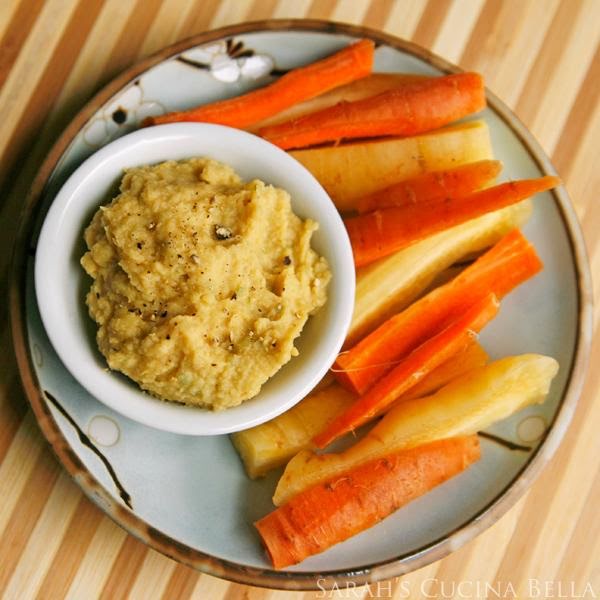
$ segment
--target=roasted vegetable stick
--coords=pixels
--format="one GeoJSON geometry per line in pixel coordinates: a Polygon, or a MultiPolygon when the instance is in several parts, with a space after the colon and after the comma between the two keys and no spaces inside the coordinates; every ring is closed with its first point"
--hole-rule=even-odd
{"type": "Polygon", "coordinates": [[[318,553],[372,526],[412,500],[422,495],[465,469],[480,458],[480,448],[477,436],[467,436],[438,441],[378,458],[352,469],[325,483],[319,484],[297,495],[287,503],[255,523],[275,568],[281,568],[295,564],[314,554],[318,553]]]}
{"type": "Polygon", "coordinates": [[[298,404],[269,422],[232,434],[231,439],[241,458],[248,476],[254,479],[264,475],[270,470],[282,465],[299,451],[311,447],[311,438],[318,433],[332,420],[346,409],[356,400],[356,396],[335,382],[321,390],[312,392],[298,404]]]}
{"type": "Polygon", "coordinates": [[[323,186],[341,212],[356,210],[358,201],[367,194],[422,173],[454,167],[464,163],[493,158],[493,154],[487,125],[481,120],[448,127],[422,135],[405,138],[395,138],[294,151],[290,153],[309,170],[323,186]]]}
{"type": "MultiPolygon", "coordinates": [[[[325,388],[312,392],[298,404],[269,422],[232,434],[231,439],[242,460],[248,476],[254,479],[264,475],[272,469],[283,465],[301,450],[312,448],[312,438],[325,428],[335,417],[341,414],[356,400],[356,396],[343,388],[337,383],[331,383],[325,388]]],[[[456,355],[441,365],[402,396],[400,401],[431,394],[453,379],[471,370],[486,364],[488,357],[481,345],[474,340],[462,353],[456,355]]]]}
{"type": "Polygon", "coordinates": [[[343,413],[333,420],[323,431],[312,439],[318,448],[324,448],[337,438],[356,429],[389,409],[403,394],[451,357],[464,351],[476,334],[492,319],[496,316],[499,306],[498,300],[494,294],[490,294],[471,306],[459,317],[444,329],[420,345],[372,387],[343,413]]]}
{"type": "Polygon", "coordinates": [[[457,278],[442,286],[436,288],[413,304],[384,323],[351,349],[339,355],[334,365],[336,378],[348,389],[358,394],[363,394],[383,375],[391,369],[391,364],[405,356],[424,341],[437,333],[478,300],[493,292],[500,299],[515,287],[539,272],[542,264],[533,247],[518,230],[514,230],[463,271],[457,278]]]}
{"type": "Polygon", "coordinates": [[[355,305],[352,321],[346,340],[345,348],[351,347],[385,321],[417,298],[433,281],[438,275],[454,263],[468,256],[478,253],[495,243],[511,230],[522,226],[531,215],[532,202],[527,200],[518,204],[484,216],[435,235],[359,270],[357,274],[355,305]]]}
{"type": "Polygon", "coordinates": [[[461,351],[454,355],[439,366],[400,396],[396,402],[396,404],[404,401],[427,396],[435,392],[448,383],[467,372],[485,365],[489,361],[489,357],[484,349],[474,337],[469,344],[461,351]]]}
{"type": "Polygon", "coordinates": [[[434,234],[472,219],[519,202],[538,193],[546,191],[560,184],[560,179],[551,175],[540,178],[507,182],[460,197],[438,197],[427,201],[380,209],[357,216],[345,219],[345,225],[350,238],[356,267],[361,267],[402,249],[434,234]]]}
{"type": "Polygon", "coordinates": [[[359,214],[383,208],[408,206],[440,198],[451,198],[464,196],[484,187],[498,176],[502,168],[502,162],[494,160],[481,160],[445,170],[433,171],[404,180],[368,195],[358,201],[357,208],[359,214]]]}
{"type": "Polygon", "coordinates": [[[298,453],[288,464],[279,482],[273,499],[276,505],[283,504],[301,491],[319,483],[331,479],[360,464],[397,450],[427,443],[437,439],[476,433],[530,404],[543,402],[550,388],[551,382],[558,370],[558,363],[553,358],[532,354],[504,358],[462,375],[429,397],[404,401],[385,415],[378,424],[359,441],[338,455],[332,453],[319,455],[307,450],[298,453]]]}
{"type": "Polygon", "coordinates": [[[385,91],[378,95],[351,102],[343,102],[283,123],[262,128],[258,134],[283,149],[304,148],[328,142],[338,142],[343,139],[367,138],[396,135],[409,136],[433,130],[480,111],[486,106],[485,91],[482,76],[476,73],[459,73],[408,83],[395,89],[385,91]]]}
{"type": "Polygon", "coordinates": [[[256,132],[263,127],[280,123],[335,104],[342,101],[352,101],[375,95],[387,90],[393,89],[410,82],[422,80],[425,76],[412,74],[392,73],[372,73],[365,77],[335,88],[308,100],[298,103],[268,118],[255,123],[245,128],[248,132],[256,132]]]}
{"type": "Polygon", "coordinates": [[[290,71],[269,85],[240,96],[204,105],[185,111],[169,113],[158,117],[150,117],[145,124],[152,125],[185,121],[207,122],[243,128],[277,113],[295,104],[316,96],[336,87],[368,75],[372,71],[374,44],[371,40],[363,39],[326,58],[305,66],[290,71]]]}

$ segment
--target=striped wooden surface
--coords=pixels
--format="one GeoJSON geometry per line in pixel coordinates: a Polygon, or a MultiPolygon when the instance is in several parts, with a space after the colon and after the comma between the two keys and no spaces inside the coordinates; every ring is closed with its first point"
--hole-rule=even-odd
{"type": "MultiPolygon", "coordinates": [[[[593,272],[600,271],[600,204],[594,196],[600,189],[600,170],[597,166],[600,134],[600,0],[46,0],[0,0],[0,169],[2,234],[0,238],[1,285],[6,298],[7,270],[14,231],[23,197],[50,146],[75,113],[96,90],[129,65],[171,43],[209,29],[245,21],[272,18],[321,18],[370,26],[413,41],[466,68],[483,72],[490,88],[512,107],[541,143],[565,181],[583,226],[593,272]]],[[[553,461],[526,496],[491,529],[446,559],[399,579],[371,587],[334,593],[273,591],[247,587],[199,574],[153,551],[124,532],[90,503],[57,463],[38,430],[22,392],[11,347],[6,308],[3,301],[0,339],[2,358],[0,369],[0,596],[7,598],[74,598],[265,599],[342,597],[421,598],[534,597],[600,597],[600,435],[600,371],[592,368],[572,425],[553,461]]],[[[600,365],[600,343],[593,344],[591,365],[600,365]]],[[[595,296],[600,299],[600,278],[595,278],[595,296]]]]}

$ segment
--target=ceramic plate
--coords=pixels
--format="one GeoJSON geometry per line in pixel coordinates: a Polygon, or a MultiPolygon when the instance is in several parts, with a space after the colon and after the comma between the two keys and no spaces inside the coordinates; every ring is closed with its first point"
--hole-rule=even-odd
{"type": "MultiPolygon", "coordinates": [[[[497,520],[528,487],[555,450],[571,419],[582,383],[591,335],[590,280],[581,235],[564,188],[536,199],[534,215],[524,229],[546,265],[543,273],[505,298],[500,316],[486,328],[481,340],[492,357],[531,352],[554,356],[562,366],[545,404],[529,408],[493,427],[489,432],[510,443],[502,444],[483,438],[483,458],[477,465],[352,539],[281,573],[271,570],[252,523],[273,508],[270,499],[278,473],[256,483],[247,478],[227,436],[193,437],[162,432],[128,420],[99,402],[73,379],[53,350],[40,321],[33,285],[33,253],[37,228],[62,183],[85,158],[110,141],[136,128],[145,116],[238,94],[253,88],[290,69],[332,53],[359,37],[370,36],[377,42],[375,70],[435,75],[458,69],[409,43],[365,29],[312,21],[270,21],[209,32],[168,49],[122,75],[101,92],[74,120],[48,157],[33,187],[27,206],[15,264],[12,302],[15,345],[25,386],[38,421],[61,461],[92,499],[126,529],[161,552],[210,574],[249,584],[291,589],[314,589],[319,585],[359,584],[399,575],[438,559],[456,549],[497,520]]],[[[512,178],[525,178],[555,172],[535,140],[501,102],[490,93],[488,109],[482,114],[489,126],[495,153],[505,164],[505,175],[512,178]]]]}

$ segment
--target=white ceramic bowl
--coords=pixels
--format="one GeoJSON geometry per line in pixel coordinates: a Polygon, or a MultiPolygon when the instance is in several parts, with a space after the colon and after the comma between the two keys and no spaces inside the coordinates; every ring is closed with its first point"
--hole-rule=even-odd
{"type": "Polygon", "coordinates": [[[207,124],[185,123],[164,125],[140,130],[123,137],[104,147],[84,162],[71,176],[54,199],[40,233],[35,262],[35,288],[42,319],[51,342],[69,371],[94,396],[123,415],[149,426],[181,434],[212,435],[242,430],[270,419],[292,406],[307,394],[328,370],[343,342],[352,316],[355,280],[351,247],[342,221],[329,197],[313,176],[299,163],[285,152],[256,136],[227,127],[207,124]],[[218,412],[161,401],[142,391],[135,383],[118,373],[109,370],[95,343],[95,325],[88,315],[84,299],[91,282],[78,262],[85,251],[83,233],[97,207],[109,202],[116,183],[120,180],[124,168],[190,157],[209,157],[229,164],[245,179],[257,178],[287,190],[291,195],[293,209],[299,216],[316,220],[321,225],[313,238],[313,247],[329,261],[333,276],[329,285],[327,303],[315,316],[310,318],[296,344],[300,353],[264,385],[259,395],[237,407],[218,412]]]}

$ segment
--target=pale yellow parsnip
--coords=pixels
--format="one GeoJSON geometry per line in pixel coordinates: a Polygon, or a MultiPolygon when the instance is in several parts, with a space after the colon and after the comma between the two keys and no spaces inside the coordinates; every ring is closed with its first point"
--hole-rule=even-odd
{"type": "Polygon", "coordinates": [[[289,152],[312,173],[323,186],[341,212],[353,211],[357,200],[363,196],[402,180],[427,172],[455,167],[465,163],[494,158],[487,124],[482,121],[471,121],[416,136],[401,138],[387,138],[364,142],[355,142],[338,145],[299,150],[289,152]]]}
{"type": "Polygon", "coordinates": [[[312,392],[299,403],[284,413],[272,420],[249,429],[232,434],[231,439],[243,462],[248,476],[253,479],[264,475],[270,470],[282,465],[299,451],[310,446],[310,440],[336,417],[347,409],[356,399],[355,395],[334,382],[323,389],[312,392]]]}
{"type": "Polygon", "coordinates": [[[307,450],[298,453],[288,464],[278,484],[273,500],[276,505],[281,505],[301,491],[318,483],[329,480],[364,462],[404,448],[408,448],[439,439],[476,433],[530,404],[543,402],[549,390],[551,382],[558,370],[558,363],[554,358],[533,354],[503,358],[459,377],[429,397],[405,401],[393,409],[363,438],[343,452],[318,455],[307,450]]]}
{"type": "Polygon", "coordinates": [[[427,238],[403,250],[359,270],[357,276],[354,313],[347,337],[345,347],[351,346],[394,314],[407,306],[419,296],[439,274],[456,262],[471,254],[480,252],[495,243],[509,231],[525,224],[532,211],[532,204],[529,199],[514,205],[482,216],[427,238]]]}
{"type": "MultiPolygon", "coordinates": [[[[257,426],[232,434],[231,439],[243,462],[247,473],[252,479],[265,475],[268,471],[284,464],[301,450],[312,448],[312,438],[319,433],[336,417],[341,414],[356,400],[356,396],[335,382],[321,388],[320,386],[292,408],[272,420],[257,426]]],[[[476,342],[467,347],[463,352],[440,366],[405,394],[404,399],[421,397],[432,393],[456,377],[472,369],[486,364],[488,357],[484,349],[476,342]]]]}

